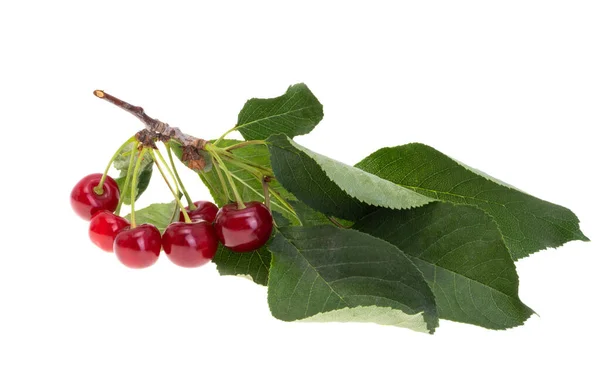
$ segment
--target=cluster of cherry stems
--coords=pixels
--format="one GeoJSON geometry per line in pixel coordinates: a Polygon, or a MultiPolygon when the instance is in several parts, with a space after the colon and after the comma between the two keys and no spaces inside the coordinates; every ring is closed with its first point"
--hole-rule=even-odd
{"type": "MultiPolygon", "coordinates": [[[[72,190],[70,199],[73,210],[83,219],[89,221],[89,237],[94,244],[105,251],[114,252],[119,260],[126,266],[132,268],[146,268],[156,263],[162,248],[171,262],[183,267],[198,267],[208,262],[215,256],[219,242],[231,250],[237,252],[249,252],[262,247],[270,237],[273,226],[273,220],[270,211],[263,203],[255,202],[226,204],[220,209],[210,201],[197,201],[182,209],[179,215],[179,221],[173,222],[167,227],[162,236],[158,228],[150,224],[135,225],[134,191],[137,171],[133,173],[131,222],[118,215],[121,203],[118,183],[105,172],[104,174],[98,173],[88,175],[79,181],[72,190]]],[[[144,150],[137,155],[140,163],[144,150]]],[[[162,171],[155,159],[158,169],[162,171]]]]}

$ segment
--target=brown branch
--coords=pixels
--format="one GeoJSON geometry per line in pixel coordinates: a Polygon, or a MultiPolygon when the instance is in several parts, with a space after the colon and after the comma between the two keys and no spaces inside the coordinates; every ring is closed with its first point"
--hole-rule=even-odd
{"type": "Polygon", "coordinates": [[[143,144],[156,148],[153,142],[157,140],[166,141],[172,139],[180,143],[185,149],[194,148],[202,151],[207,141],[184,133],[178,127],[171,127],[167,124],[148,116],[142,107],[132,105],[101,90],[95,90],[94,95],[99,98],[105,100],[137,117],[141,121],[146,125],[145,129],[136,134],[136,138],[143,144]]]}

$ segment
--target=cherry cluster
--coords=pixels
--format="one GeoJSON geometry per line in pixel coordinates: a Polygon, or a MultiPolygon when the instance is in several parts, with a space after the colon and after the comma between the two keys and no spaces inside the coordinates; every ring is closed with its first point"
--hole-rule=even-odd
{"type": "Polygon", "coordinates": [[[114,179],[105,174],[96,173],[88,175],[79,181],[72,190],[70,199],[73,210],[84,220],[90,221],[89,234],[91,241],[101,249],[114,253],[123,264],[131,268],[147,268],[157,261],[162,248],[169,259],[177,265],[184,267],[198,267],[210,261],[217,251],[219,242],[231,250],[237,252],[249,252],[262,247],[270,237],[273,226],[272,216],[268,208],[260,202],[243,203],[243,208],[237,203],[226,204],[220,209],[210,201],[197,201],[185,208],[185,212],[180,212],[179,221],[173,222],[167,227],[162,235],[157,227],[151,224],[141,224],[136,226],[114,212],[119,206],[120,193],[118,185],[114,179]]]}

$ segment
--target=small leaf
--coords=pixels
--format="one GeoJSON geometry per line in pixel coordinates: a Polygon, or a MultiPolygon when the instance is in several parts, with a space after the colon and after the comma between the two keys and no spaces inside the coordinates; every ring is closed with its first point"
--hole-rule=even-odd
{"type": "MultiPolygon", "coordinates": [[[[115,179],[119,187],[120,195],[123,199],[123,203],[126,205],[131,205],[131,197],[130,188],[126,191],[124,188],[128,172],[130,159],[132,154],[135,154],[134,160],[137,160],[137,155],[138,151],[134,148],[138,145],[134,142],[126,146],[114,160],[113,165],[120,173],[119,177],[115,179]]],[[[137,181],[136,192],[136,201],[140,197],[147,188],[151,179],[153,171],[153,162],[151,156],[147,153],[145,153],[141,163],[137,181]]],[[[131,178],[129,186],[131,186],[132,180],[131,178]]]]}
{"type": "MultiPolygon", "coordinates": [[[[147,188],[151,179],[153,171],[153,167],[154,166],[150,165],[140,170],[137,182],[136,201],[147,188]]],[[[131,204],[131,194],[129,190],[124,192],[124,187],[126,179],[126,173],[125,176],[122,176],[114,180],[117,182],[117,183],[121,192],[120,197],[123,198],[123,202],[126,206],[131,204]]],[[[131,179],[129,184],[131,186],[131,179]]]]}
{"type": "Polygon", "coordinates": [[[416,319],[421,321],[420,327],[432,332],[438,324],[434,296],[419,270],[414,265],[398,248],[384,241],[361,232],[328,226],[281,228],[268,247],[273,256],[268,285],[268,300],[271,311],[276,318],[286,321],[305,319],[320,314],[316,317],[332,318],[331,311],[338,311],[336,318],[345,321],[380,321],[383,309],[388,313],[393,310],[399,313],[394,319],[399,323],[411,315],[410,326],[414,328],[416,319]],[[380,309],[367,309],[363,307],[380,307],[380,309]],[[373,317],[364,311],[376,313],[373,317]]]}
{"type": "Polygon", "coordinates": [[[385,240],[393,244],[409,256],[424,275],[435,295],[440,318],[477,325],[493,329],[505,329],[523,324],[534,311],[521,302],[518,295],[518,277],[514,263],[492,218],[477,208],[436,202],[411,210],[400,210],[380,209],[354,224],[354,228],[385,240]]]}
{"type": "Polygon", "coordinates": [[[249,275],[255,283],[266,286],[268,280],[271,257],[270,252],[264,247],[254,251],[245,253],[237,253],[230,250],[222,245],[219,245],[218,251],[212,261],[216,264],[218,270],[221,275],[249,275]]]}
{"type": "MultiPolygon", "coordinates": [[[[138,225],[146,223],[156,226],[162,233],[166,228],[179,214],[179,209],[177,203],[174,201],[170,203],[158,203],[152,204],[145,208],[135,211],[136,223],[138,225]]],[[[125,218],[131,222],[131,215],[127,215],[125,218]]]]}
{"type": "MultiPolygon", "coordinates": [[[[137,160],[137,156],[138,150],[136,149],[137,145],[137,142],[132,142],[123,148],[120,153],[115,159],[113,163],[114,168],[121,171],[121,175],[126,174],[129,166],[130,159],[132,152],[136,154],[135,160],[137,160]]],[[[147,152],[142,159],[141,167],[145,167],[152,164],[152,158],[147,152]]]]}
{"type": "Polygon", "coordinates": [[[290,137],[308,133],[323,119],[323,107],[305,84],[300,83],[289,87],[285,94],[276,98],[264,99],[255,98],[248,100],[239,114],[236,128],[246,140],[263,140],[274,134],[283,133],[290,137]]]}
{"type": "Polygon", "coordinates": [[[430,198],[453,203],[476,206],[492,216],[501,231],[513,259],[517,260],[537,251],[550,247],[557,247],[571,240],[588,240],[579,228],[579,220],[569,209],[538,199],[468,167],[432,148],[422,144],[414,143],[401,146],[380,149],[358,163],[356,167],[430,198]]]}
{"type": "Polygon", "coordinates": [[[313,152],[299,145],[283,134],[271,136],[268,140],[273,170],[278,181],[297,198],[312,208],[327,215],[339,217],[348,220],[356,220],[373,210],[373,206],[378,206],[399,209],[417,207],[432,201],[432,199],[361,170],[313,152]]]}

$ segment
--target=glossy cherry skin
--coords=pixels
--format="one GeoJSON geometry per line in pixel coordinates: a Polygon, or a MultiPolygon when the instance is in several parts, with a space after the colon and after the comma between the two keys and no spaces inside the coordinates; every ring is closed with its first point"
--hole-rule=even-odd
{"type": "Polygon", "coordinates": [[[245,209],[238,209],[237,204],[228,204],[222,207],[217,214],[215,221],[215,231],[220,242],[225,246],[235,252],[246,252],[258,249],[264,245],[268,240],[271,234],[273,226],[273,220],[270,212],[265,205],[259,202],[248,202],[245,209]]]}
{"type": "Polygon", "coordinates": [[[117,257],[125,266],[137,269],[149,267],[155,263],[159,256],[161,248],[161,235],[159,231],[155,226],[148,224],[143,224],[133,228],[126,228],[117,234],[114,243],[113,249],[117,257]]]}
{"type": "Polygon", "coordinates": [[[175,264],[180,266],[189,268],[198,267],[210,261],[214,256],[218,247],[218,240],[212,224],[206,221],[196,221],[191,223],[179,222],[175,222],[168,226],[163,235],[162,240],[162,246],[168,258],[175,264]]]}
{"type": "Polygon", "coordinates": [[[114,213],[118,203],[120,194],[118,186],[114,179],[107,175],[103,188],[104,192],[100,195],[96,194],[94,190],[101,180],[102,174],[96,173],[87,176],[80,180],[74,187],[70,196],[71,205],[74,211],[82,218],[89,221],[99,210],[107,210],[114,213]]]}
{"type": "MultiPolygon", "coordinates": [[[[207,201],[197,201],[193,204],[197,207],[191,212],[187,206],[185,209],[189,216],[192,221],[198,220],[202,220],[207,221],[211,223],[214,222],[216,215],[218,211],[218,207],[211,202],[207,201]]],[[[185,220],[182,212],[180,212],[179,221],[184,222],[185,220]]]]}
{"type": "Polygon", "coordinates": [[[129,221],[106,210],[103,210],[96,213],[90,222],[89,231],[89,237],[94,244],[103,250],[109,252],[113,252],[113,247],[116,235],[122,230],[129,227],[130,225],[129,221]]]}

